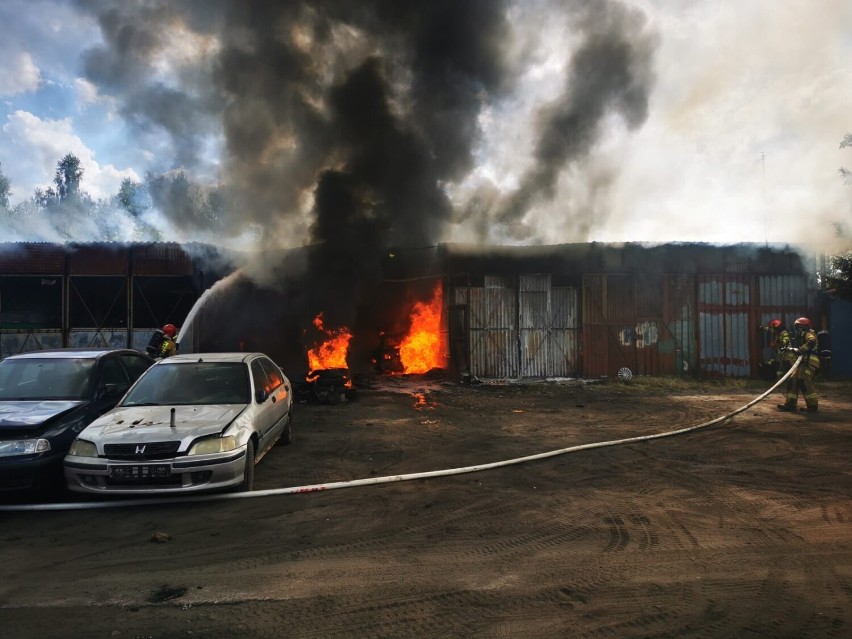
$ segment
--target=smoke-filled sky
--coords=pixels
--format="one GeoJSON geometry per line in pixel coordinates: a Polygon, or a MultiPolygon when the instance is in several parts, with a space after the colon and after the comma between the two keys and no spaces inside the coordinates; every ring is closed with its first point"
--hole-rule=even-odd
{"type": "Polygon", "coordinates": [[[11,183],[13,204],[50,185],[59,159],[69,152],[81,158],[84,190],[99,199],[116,193],[121,181],[183,170],[197,185],[220,188],[225,205],[214,231],[195,228],[208,222],[159,200],[156,218],[182,238],[288,247],[321,241],[352,256],[389,246],[424,246],[445,241],[527,244],[597,241],[793,242],[816,248],[846,248],[852,235],[852,186],[845,185],[837,169],[852,166],[852,149],[839,146],[852,124],[852,4],[847,0],[752,0],[726,3],[715,0],[383,0],[260,2],[237,0],[3,0],[0,6],[0,165],[11,183]]]}

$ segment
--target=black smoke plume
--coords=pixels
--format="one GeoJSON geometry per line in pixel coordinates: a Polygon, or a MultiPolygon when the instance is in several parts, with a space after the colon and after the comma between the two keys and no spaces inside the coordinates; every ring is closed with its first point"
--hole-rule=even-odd
{"type": "MultiPolygon", "coordinates": [[[[118,3],[101,0],[77,0],[99,20],[104,43],[88,52],[84,60],[86,77],[120,102],[122,112],[143,137],[152,130],[165,130],[173,140],[161,171],[218,166],[220,213],[215,218],[223,237],[255,228],[259,254],[306,244],[305,273],[285,273],[273,259],[267,270],[303,326],[318,312],[325,312],[327,325],[353,325],[367,298],[382,280],[382,259],[393,247],[420,248],[447,239],[454,211],[445,186],[461,182],[474,168],[480,113],[510,92],[523,63],[507,60],[513,35],[509,0],[334,0],[263,2],[236,0],[128,0],[118,3]],[[169,81],[162,78],[180,45],[207,52],[194,64],[175,64],[169,81]],[[223,157],[207,157],[210,135],[223,132],[223,157]]],[[[601,117],[615,109],[634,127],[645,118],[651,47],[637,15],[615,2],[574,2],[539,3],[558,20],[570,14],[585,36],[566,84],[565,98],[541,115],[536,161],[517,193],[494,213],[495,222],[515,228],[529,207],[551,196],[561,167],[580,158],[594,142],[601,117]]],[[[203,215],[187,221],[185,206],[162,209],[178,228],[206,222],[203,215]]]]}

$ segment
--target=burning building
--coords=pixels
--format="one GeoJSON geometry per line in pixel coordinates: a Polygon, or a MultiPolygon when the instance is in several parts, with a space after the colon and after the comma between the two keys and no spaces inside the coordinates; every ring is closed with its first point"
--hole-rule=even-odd
{"type": "Polygon", "coordinates": [[[654,246],[587,243],[539,247],[481,247],[445,244],[426,249],[389,251],[378,258],[369,286],[360,281],[356,295],[313,274],[311,247],[263,257],[267,275],[261,283],[246,269],[211,269],[210,263],[231,264],[211,248],[189,250],[173,245],[5,245],[0,253],[0,343],[5,354],[51,347],[128,345],[142,350],[152,330],[169,321],[181,328],[183,351],[265,351],[274,357],[294,379],[322,370],[344,370],[348,373],[421,374],[434,369],[483,378],[613,377],[624,367],[636,375],[751,376],[768,353],[758,326],[775,317],[790,325],[797,316],[809,315],[818,328],[832,330],[831,308],[816,289],[816,265],[786,246],[670,244],[654,246]]]}

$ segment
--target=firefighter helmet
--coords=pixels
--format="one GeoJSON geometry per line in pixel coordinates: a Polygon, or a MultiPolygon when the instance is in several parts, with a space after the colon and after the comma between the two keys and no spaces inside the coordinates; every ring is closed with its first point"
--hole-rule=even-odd
{"type": "Polygon", "coordinates": [[[163,328],[163,333],[164,333],[170,337],[175,337],[177,330],[176,332],[176,327],[172,324],[166,324],[163,328]]]}
{"type": "Polygon", "coordinates": [[[811,321],[806,317],[801,317],[796,319],[794,323],[794,327],[804,330],[811,328],[811,321]]]}
{"type": "Polygon", "coordinates": [[[774,319],[768,322],[768,327],[771,329],[776,329],[781,328],[782,324],[781,320],[779,319],[774,319]]]}

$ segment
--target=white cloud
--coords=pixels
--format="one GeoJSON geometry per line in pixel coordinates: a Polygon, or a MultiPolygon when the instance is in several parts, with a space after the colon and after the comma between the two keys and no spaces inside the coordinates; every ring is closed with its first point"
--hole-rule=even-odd
{"type": "Polygon", "coordinates": [[[0,66],[0,95],[5,97],[32,92],[38,89],[41,79],[41,73],[29,53],[21,51],[7,52],[3,56],[3,62],[0,66]]]}
{"type": "Polygon", "coordinates": [[[122,180],[128,178],[139,181],[139,175],[132,169],[120,170],[110,164],[102,166],[95,160],[94,154],[74,131],[72,119],[68,118],[58,120],[42,119],[28,112],[18,110],[8,116],[7,123],[1,128],[7,143],[0,148],[0,159],[4,172],[12,183],[13,201],[18,202],[30,196],[36,187],[46,187],[52,184],[57,162],[69,152],[80,159],[83,174],[82,189],[96,199],[108,197],[116,193],[122,180]]]}
{"type": "Polygon", "coordinates": [[[83,105],[88,105],[96,103],[103,98],[99,96],[97,86],[83,78],[76,78],[73,83],[74,88],[74,92],[78,102],[83,105]]]}

